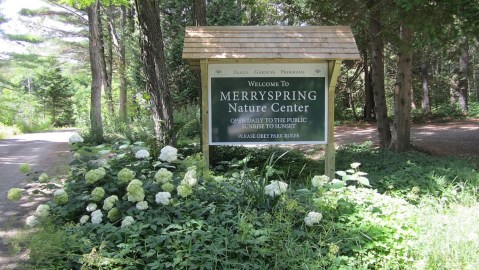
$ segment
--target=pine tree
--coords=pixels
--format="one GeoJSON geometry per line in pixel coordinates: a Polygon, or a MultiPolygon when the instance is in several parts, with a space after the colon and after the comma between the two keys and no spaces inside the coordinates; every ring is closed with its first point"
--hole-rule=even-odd
{"type": "Polygon", "coordinates": [[[62,75],[62,70],[58,67],[47,67],[40,72],[37,76],[36,84],[38,85],[38,89],[36,89],[36,94],[42,102],[45,109],[51,117],[52,125],[55,126],[65,126],[75,124],[73,106],[73,100],[72,98],[74,94],[72,89],[70,80],[62,75]]]}

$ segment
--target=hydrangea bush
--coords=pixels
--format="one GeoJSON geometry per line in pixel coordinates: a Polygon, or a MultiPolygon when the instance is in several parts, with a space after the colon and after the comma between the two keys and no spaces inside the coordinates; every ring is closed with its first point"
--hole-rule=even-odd
{"type": "MultiPolygon", "coordinates": [[[[79,147],[76,152],[81,154],[72,164],[71,173],[63,189],[56,190],[49,210],[38,210],[40,216],[55,214],[55,224],[67,227],[65,243],[83,243],[79,246],[65,244],[64,257],[48,260],[58,268],[103,268],[134,269],[237,269],[239,264],[244,269],[331,269],[350,264],[355,269],[389,267],[394,269],[407,264],[407,245],[405,239],[412,231],[407,227],[408,209],[404,203],[366,188],[347,185],[346,180],[315,176],[309,177],[305,185],[286,179],[281,171],[274,169],[274,162],[268,162],[263,170],[247,168],[247,161],[232,162],[227,172],[217,175],[213,174],[199,154],[180,159],[176,149],[170,146],[163,148],[157,160],[153,157],[141,158],[130,144],[111,145],[108,154],[98,153],[107,149],[79,147]],[[108,164],[98,164],[101,154],[108,164]],[[352,226],[358,229],[354,233],[345,229],[352,226]]],[[[34,217],[29,223],[39,225],[38,216],[34,217]]],[[[355,167],[354,174],[364,177],[355,167]]]]}
{"type": "Polygon", "coordinates": [[[17,201],[21,199],[22,195],[22,190],[19,188],[12,188],[8,191],[7,196],[8,200],[13,201],[17,201]]]}

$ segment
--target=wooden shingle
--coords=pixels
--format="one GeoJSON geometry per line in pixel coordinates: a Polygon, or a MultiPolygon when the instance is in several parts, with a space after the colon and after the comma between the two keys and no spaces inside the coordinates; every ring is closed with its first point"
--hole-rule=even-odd
{"type": "Polygon", "coordinates": [[[203,27],[186,27],[183,52],[183,58],[189,61],[192,66],[198,66],[200,59],[289,59],[348,60],[359,60],[360,56],[350,27],[344,26],[207,26],[203,27]]]}

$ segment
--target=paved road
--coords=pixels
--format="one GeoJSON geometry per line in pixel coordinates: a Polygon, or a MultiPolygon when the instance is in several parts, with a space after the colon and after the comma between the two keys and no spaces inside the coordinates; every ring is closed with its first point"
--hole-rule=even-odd
{"type": "Polygon", "coordinates": [[[22,228],[26,218],[30,212],[35,210],[37,205],[41,202],[43,196],[28,196],[17,202],[9,202],[7,199],[7,193],[10,188],[16,187],[25,188],[25,194],[32,190],[31,185],[26,184],[38,176],[45,171],[49,176],[59,176],[64,173],[67,165],[71,157],[68,144],[68,138],[74,133],[73,129],[64,131],[39,133],[18,135],[5,140],[0,140],[0,269],[16,269],[18,260],[27,255],[23,253],[15,256],[10,255],[4,243],[18,232],[16,228],[22,228]],[[19,164],[27,163],[31,165],[33,171],[28,175],[19,173],[19,164]]]}

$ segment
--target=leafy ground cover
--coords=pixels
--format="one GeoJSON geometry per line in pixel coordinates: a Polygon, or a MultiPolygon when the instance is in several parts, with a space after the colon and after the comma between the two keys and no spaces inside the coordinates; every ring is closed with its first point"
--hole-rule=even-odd
{"type": "MultiPolygon", "coordinates": [[[[182,149],[166,147],[155,157],[144,143],[122,142],[93,146],[82,143],[80,138],[72,138],[75,156],[69,177],[62,187],[56,186],[43,176],[39,181],[47,188],[53,188],[53,199],[40,207],[27,221],[34,233],[17,243],[29,247],[30,259],[24,268],[47,269],[439,269],[475,269],[478,264],[477,221],[472,213],[478,208],[476,192],[479,174],[473,164],[459,159],[435,157],[416,152],[398,154],[372,149],[369,144],[347,146],[337,152],[337,179],[329,179],[310,168],[314,162],[295,152],[272,148],[259,155],[228,161],[228,149],[221,150],[224,155],[214,171],[209,170],[200,154],[182,155],[182,149]]],[[[14,190],[10,196],[15,199],[18,191],[14,190]]]]}

